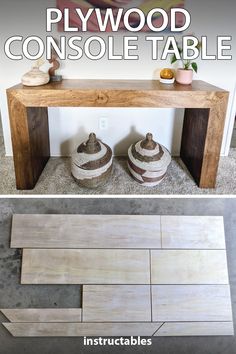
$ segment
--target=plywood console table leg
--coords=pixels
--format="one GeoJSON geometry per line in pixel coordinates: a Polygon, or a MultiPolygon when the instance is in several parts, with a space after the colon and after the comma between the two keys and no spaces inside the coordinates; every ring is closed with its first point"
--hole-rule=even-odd
{"type": "Polygon", "coordinates": [[[224,127],[227,104],[227,95],[225,100],[223,99],[211,109],[203,108],[189,108],[185,110],[183,130],[180,156],[196,182],[200,188],[215,188],[218,167],[224,127]]]}
{"type": "Polygon", "coordinates": [[[12,94],[8,93],[8,100],[11,131],[16,181],[16,187],[20,190],[33,189],[49,158],[50,154],[49,138],[48,119],[48,113],[47,108],[30,107],[26,107],[12,94]]]}

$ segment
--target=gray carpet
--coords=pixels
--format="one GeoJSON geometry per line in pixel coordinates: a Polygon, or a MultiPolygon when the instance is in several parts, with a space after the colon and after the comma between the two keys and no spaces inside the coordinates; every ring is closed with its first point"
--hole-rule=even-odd
{"type": "Polygon", "coordinates": [[[205,194],[236,194],[236,149],[231,149],[229,157],[222,157],[220,161],[216,189],[202,189],[198,188],[185,166],[179,158],[173,158],[166,177],[162,183],[155,187],[143,187],[133,180],[129,173],[127,166],[127,161],[126,157],[118,157],[114,158],[113,170],[112,175],[106,185],[96,189],[88,189],[80,187],[74,180],[70,173],[70,158],[51,158],[45,168],[34,190],[28,191],[18,191],[15,187],[15,180],[13,159],[10,157],[5,157],[5,151],[2,137],[0,133],[0,194],[51,194],[102,195],[111,194],[122,195],[167,195],[178,194],[182,195],[205,194]]]}
{"type": "Polygon", "coordinates": [[[180,159],[176,158],[173,159],[165,179],[159,186],[151,188],[141,186],[131,178],[129,174],[125,157],[114,158],[114,165],[112,175],[108,182],[105,186],[93,190],[79,187],[70,174],[70,158],[51,158],[45,168],[34,190],[30,191],[17,191],[15,187],[15,182],[13,160],[11,157],[4,157],[4,152],[3,143],[1,140],[0,151],[0,194],[64,194],[87,195],[91,194],[96,195],[103,194],[130,195],[136,195],[140,194],[145,195],[164,195],[179,194],[183,195],[190,194],[236,194],[236,149],[231,149],[229,157],[221,157],[216,189],[199,189],[186,169],[180,159]]]}

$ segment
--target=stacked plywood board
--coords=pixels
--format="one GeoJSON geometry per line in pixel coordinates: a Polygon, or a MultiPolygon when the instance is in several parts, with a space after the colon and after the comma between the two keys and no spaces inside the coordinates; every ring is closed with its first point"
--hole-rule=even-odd
{"type": "Polygon", "coordinates": [[[82,309],[2,309],[3,314],[11,321],[3,325],[15,336],[127,336],[131,335],[150,336],[225,335],[233,335],[232,313],[225,244],[223,217],[170,216],[58,215],[14,215],[12,228],[11,247],[23,249],[21,284],[83,284],[82,309]]]}

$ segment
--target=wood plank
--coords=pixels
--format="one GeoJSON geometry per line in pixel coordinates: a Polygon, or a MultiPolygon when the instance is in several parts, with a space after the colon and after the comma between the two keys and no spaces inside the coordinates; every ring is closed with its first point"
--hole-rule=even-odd
{"type": "Polygon", "coordinates": [[[217,172],[220,158],[220,154],[223,137],[226,116],[228,101],[229,94],[227,93],[222,96],[221,100],[218,100],[215,104],[210,110],[204,148],[204,157],[202,161],[201,176],[199,184],[199,188],[215,188],[216,182],[217,172]]]}
{"type": "Polygon", "coordinates": [[[191,173],[191,174],[198,185],[200,184],[201,175],[202,167],[204,156],[204,148],[206,139],[208,123],[209,118],[210,110],[209,108],[189,108],[185,109],[184,120],[182,134],[180,156],[182,160],[185,164],[191,173]]]}
{"type": "Polygon", "coordinates": [[[154,284],[228,284],[227,260],[226,251],[222,250],[151,250],[151,283],[154,284]]]}
{"type": "Polygon", "coordinates": [[[27,107],[136,107],[184,108],[208,108],[213,107],[215,103],[227,94],[227,92],[202,81],[195,80],[191,85],[181,85],[176,83],[173,85],[164,85],[160,84],[159,80],[64,80],[59,83],[51,83],[38,87],[27,87],[20,85],[11,88],[7,90],[8,94],[12,94],[27,107]]]}
{"type": "Polygon", "coordinates": [[[23,254],[21,280],[21,284],[150,284],[150,275],[149,250],[139,250],[91,249],[64,250],[60,249],[56,250],[52,249],[24,249],[23,254]]]}
{"type": "Polygon", "coordinates": [[[140,285],[133,286],[127,285],[107,285],[103,286],[95,285],[85,285],[83,288],[83,322],[150,322],[151,320],[150,286],[140,285]]]}
{"type": "Polygon", "coordinates": [[[49,136],[48,119],[48,113],[47,108],[26,108],[15,96],[8,92],[8,102],[11,131],[11,135],[14,155],[14,161],[16,181],[16,187],[21,190],[28,189],[33,189],[50,156],[49,136]]]}
{"type": "Polygon", "coordinates": [[[156,332],[154,336],[233,336],[234,334],[233,322],[174,322],[172,323],[166,323],[156,332]]]}
{"type": "Polygon", "coordinates": [[[14,214],[12,221],[11,248],[148,248],[161,248],[160,231],[160,216],[150,215],[49,215],[45,214],[41,215],[36,215],[32,214],[28,215],[24,214],[20,215],[14,214]]]}
{"type": "Polygon", "coordinates": [[[158,329],[163,323],[3,323],[4,327],[15,337],[59,337],[96,336],[142,336],[152,336],[158,329]]]}
{"type": "Polygon", "coordinates": [[[152,299],[153,321],[165,322],[178,321],[176,322],[187,321],[193,322],[196,321],[212,321],[216,322],[223,321],[232,321],[232,314],[230,294],[230,290],[228,285],[152,285],[152,299]]]}
{"type": "Polygon", "coordinates": [[[81,322],[81,308],[69,308],[61,309],[63,308],[57,309],[59,308],[53,309],[33,309],[1,309],[1,311],[6,318],[11,322],[17,323],[28,322],[81,322]]]}
{"type": "Polygon", "coordinates": [[[149,90],[156,90],[172,92],[174,91],[187,92],[191,92],[195,93],[201,91],[205,93],[219,92],[227,92],[220,88],[210,84],[204,81],[198,80],[193,80],[192,85],[181,85],[176,83],[175,85],[165,86],[158,80],[123,80],[114,79],[116,80],[108,79],[103,80],[85,79],[64,79],[60,82],[51,82],[46,85],[34,87],[25,86],[21,84],[16,85],[9,89],[9,91],[22,91],[29,96],[29,92],[39,95],[39,92],[46,92],[50,90],[58,91],[71,90],[86,90],[103,89],[107,90],[111,89],[120,90],[149,90]]]}
{"type": "Polygon", "coordinates": [[[225,249],[224,224],[223,217],[219,216],[161,216],[162,240],[162,247],[168,249],[172,248],[181,249],[225,249]]]}

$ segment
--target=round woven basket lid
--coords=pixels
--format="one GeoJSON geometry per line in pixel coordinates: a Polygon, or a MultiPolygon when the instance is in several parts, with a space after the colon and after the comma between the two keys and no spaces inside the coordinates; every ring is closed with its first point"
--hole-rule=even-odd
{"type": "Polygon", "coordinates": [[[158,143],[154,141],[151,133],[148,133],[145,139],[138,142],[130,146],[128,153],[130,159],[132,163],[141,168],[145,170],[154,171],[162,170],[167,168],[171,161],[171,156],[169,152],[165,147],[158,143]]]}
{"type": "Polygon", "coordinates": [[[107,164],[111,160],[112,156],[112,152],[109,146],[105,144],[101,141],[97,139],[95,134],[91,133],[88,140],[79,145],[77,149],[72,156],[73,161],[76,165],[78,167],[89,170],[99,168],[107,164]]]}

